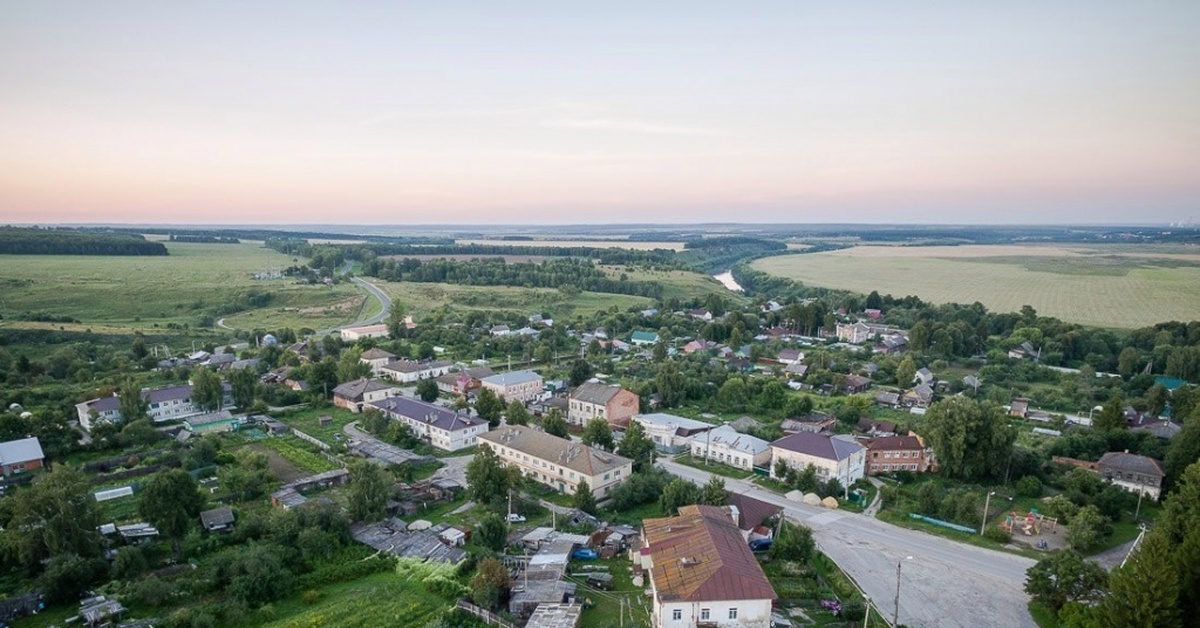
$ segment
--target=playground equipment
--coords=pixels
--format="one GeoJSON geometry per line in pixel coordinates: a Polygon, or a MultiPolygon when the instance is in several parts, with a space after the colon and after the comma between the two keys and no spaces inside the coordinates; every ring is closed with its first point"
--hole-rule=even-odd
{"type": "Polygon", "coordinates": [[[1047,517],[1039,513],[1036,509],[1032,509],[1024,515],[1018,515],[1016,511],[1011,511],[1005,517],[1004,522],[1000,524],[1000,528],[1010,533],[1022,532],[1026,536],[1040,535],[1044,529],[1050,531],[1056,531],[1057,525],[1057,518],[1047,517]]]}

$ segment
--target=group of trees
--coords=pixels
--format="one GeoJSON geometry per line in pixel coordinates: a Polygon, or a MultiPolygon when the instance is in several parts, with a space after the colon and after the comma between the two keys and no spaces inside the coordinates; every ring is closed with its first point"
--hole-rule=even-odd
{"type": "Polygon", "coordinates": [[[414,258],[396,259],[373,258],[362,265],[363,274],[390,281],[401,281],[427,283],[444,283],[489,286],[503,285],[542,288],[557,288],[568,287],[576,291],[582,290],[658,298],[662,296],[662,286],[657,283],[622,280],[610,276],[599,269],[589,259],[559,258],[549,259],[539,263],[527,262],[508,263],[502,258],[492,258],[463,260],[441,259],[423,260],[414,258]]]}
{"type": "Polygon", "coordinates": [[[23,255],[110,255],[133,256],[168,256],[167,248],[160,242],[149,242],[142,235],[36,228],[0,227],[0,254],[23,255]]]}

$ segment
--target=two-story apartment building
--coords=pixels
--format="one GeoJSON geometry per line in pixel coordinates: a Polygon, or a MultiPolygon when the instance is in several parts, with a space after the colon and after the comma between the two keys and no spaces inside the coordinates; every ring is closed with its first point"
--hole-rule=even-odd
{"type": "Polygon", "coordinates": [[[678,516],[643,520],[643,547],[638,556],[649,577],[652,600],[651,622],[657,628],[694,628],[700,626],[718,628],[768,628],[771,624],[772,603],[777,596],[739,530],[735,515],[727,508],[705,505],[691,505],[680,508],[678,516]]]}
{"type": "Polygon", "coordinates": [[[798,432],[784,437],[771,443],[772,457],[770,474],[772,478],[777,478],[776,467],[780,460],[791,469],[803,470],[810,464],[815,467],[819,479],[823,481],[833,478],[848,486],[864,476],[866,461],[866,448],[849,437],[807,432],[798,432]]]}
{"type": "Polygon", "coordinates": [[[498,396],[507,401],[516,400],[527,403],[537,398],[544,390],[543,377],[532,370],[521,370],[493,375],[482,379],[481,386],[490,390],[498,396]]]}
{"type": "Polygon", "coordinates": [[[487,421],[451,410],[441,406],[405,397],[389,397],[384,399],[368,403],[364,408],[369,407],[384,413],[388,417],[408,425],[416,435],[428,441],[432,446],[448,451],[455,451],[476,445],[478,435],[488,432],[487,421]]]}
{"type": "MultiPolygon", "coordinates": [[[[148,417],[155,422],[181,420],[207,411],[200,408],[192,401],[192,385],[179,385],[155,389],[145,389],[139,392],[145,403],[148,417]]],[[[81,402],[75,406],[81,427],[89,432],[97,424],[104,422],[114,423],[122,421],[119,396],[115,393],[110,396],[81,402]]],[[[222,407],[233,407],[232,390],[228,383],[223,383],[222,407]]]]}
{"type": "Polygon", "coordinates": [[[1149,457],[1123,452],[1108,452],[1103,455],[1095,465],[1096,471],[1102,477],[1130,492],[1140,493],[1157,501],[1160,497],[1162,482],[1166,475],[1159,461],[1149,457]]]}
{"type": "Polygon", "coordinates": [[[562,493],[574,493],[579,482],[586,481],[593,495],[599,498],[605,497],[613,487],[629,478],[632,473],[632,460],[542,432],[532,427],[515,425],[502,427],[478,436],[480,445],[490,447],[504,463],[518,468],[525,476],[562,493]]]}
{"type": "Polygon", "coordinates": [[[884,474],[899,471],[921,473],[936,470],[932,449],[926,446],[922,438],[914,433],[906,436],[891,435],[874,438],[867,443],[867,475],[884,474]]]}
{"type": "Polygon", "coordinates": [[[344,408],[356,413],[361,411],[364,404],[382,400],[388,397],[399,395],[399,389],[392,385],[382,381],[365,378],[360,379],[338,385],[333,391],[333,402],[335,406],[344,408]]]}
{"type": "Polygon", "coordinates": [[[612,426],[626,427],[633,416],[637,414],[640,408],[640,399],[637,394],[616,385],[608,385],[597,382],[586,382],[573,390],[569,396],[567,423],[582,425],[595,418],[605,419],[612,426]]]}
{"type": "Polygon", "coordinates": [[[725,425],[707,431],[691,438],[691,452],[694,457],[724,464],[746,470],[752,470],[755,466],[766,467],[771,464],[771,447],[769,442],[746,434],[739,433],[730,426],[725,425]]]}
{"type": "Polygon", "coordinates": [[[664,413],[638,414],[631,419],[642,425],[647,435],[655,444],[658,450],[668,453],[679,453],[689,448],[693,437],[715,427],[711,424],[695,420],[664,413]]]}
{"type": "Polygon", "coordinates": [[[377,348],[371,348],[361,353],[359,361],[370,366],[374,377],[379,377],[381,369],[389,363],[395,360],[396,356],[390,352],[377,348]]]}
{"type": "Polygon", "coordinates": [[[448,374],[453,364],[448,361],[432,361],[422,362],[407,360],[396,360],[388,363],[380,368],[379,373],[381,377],[400,383],[413,383],[424,379],[435,378],[448,374]]]}

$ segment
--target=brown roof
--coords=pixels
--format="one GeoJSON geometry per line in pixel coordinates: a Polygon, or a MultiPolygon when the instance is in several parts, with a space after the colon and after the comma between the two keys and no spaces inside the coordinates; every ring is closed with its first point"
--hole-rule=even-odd
{"type": "Polygon", "coordinates": [[[608,385],[596,382],[586,382],[573,390],[570,394],[570,399],[588,403],[602,405],[607,405],[610,400],[623,390],[620,386],[612,385],[608,385]]]}
{"type": "Polygon", "coordinates": [[[726,504],[737,507],[739,516],[738,527],[744,530],[750,530],[759,526],[766,520],[781,511],[783,507],[742,494],[730,492],[727,497],[726,504]]]}
{"type": "Polygon", "coordinates": [[[1096,464],[1097,468],[1102,471],[1109,470],[1116,470],[1160,477],[1165,477],[1165,473],[1157,460],[1144,456],[1122,452],[1110,452],[1104,454],[1096,464]]]}
{"type": "Polygon", "coordinates": [[[651,576],[658,597],[661,602],[778,599],[774,591],[731,517],[723,508],[704,505],[680,507],[679,516],[644,520],[644,533],[653,564],[651,576]]]}
{"type": "Polygon", "coordinates": [[[630,459],[593,448],[548,434],[527,426],[510,425],[482,434],[478,438],[488,442],[492,446],[506,447],[523,453],[590,476],[594,476],[630,464],[630,459]]]}
{"type": "Polygon", "coordinates": [[[872,439],[867,445],[868,450],[877,451],[916,450],[921,450],[925,448],[916,436],[887,436],[872,439]]]}
{"type": "Polygon", "coordinates": [[[393,388],[393,386],[376,380],[371,380],[366,378],[363,378],[344,383],[334,388],[333,392],[335,396],[341,397],[352,401],[361,400],[366,393],[393,388]]]}
{"type": "Polygon", "coordinates": [[[372,348],[365,351],[361,354],[360,359],[367,360],[388,359],[395,358],[394,354],[378,348],[372,348]]]}

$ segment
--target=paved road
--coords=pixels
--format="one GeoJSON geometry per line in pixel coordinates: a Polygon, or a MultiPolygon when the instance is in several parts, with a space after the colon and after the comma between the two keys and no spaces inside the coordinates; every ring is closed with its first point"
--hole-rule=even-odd
{"type": "MultiPolygon", "coordinates": [[[[803,523],[812,529],[819,547],[852,577],[890,621],[895,607],[898,563],[903,563],[898,621],[911,627],[984,627],[1007,628],[1036,626],[1027,610],[1027,595],[1022,591],[1025,571],[1035,563],[1027,558],[954,542],[942,537],[898,527],[863,515],[803,505],[746,482],[725,478],[726,488],[784,507],[786,518],[803,523]]],[[[657,464],[673,474],[701,484],[708,480],[710,473],[661,459],[657,464]]]]}

